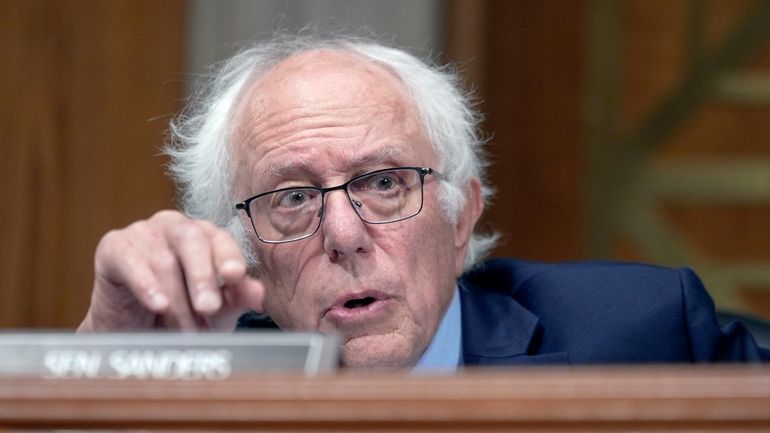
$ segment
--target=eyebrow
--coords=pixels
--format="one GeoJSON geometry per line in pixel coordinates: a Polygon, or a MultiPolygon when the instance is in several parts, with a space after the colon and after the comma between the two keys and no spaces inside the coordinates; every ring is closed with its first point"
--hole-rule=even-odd
{"type": "Polygon", "coordinates": [[[275,177],[282,178],[296,178],[309,172],[311,167],[304,159],[302,160],[295,160],[290,162],[284,163],[271,164],[265,174],[275,177]]]}
{"type": "Polygon", "coordinates": [[[350,169],[361,167],[365,167],[379,164],[390,159],[395,152],[395,147],[391,145],[381,146],[376,152],[360,155],[356,155],[349,161],[345,162],[343,166],[336,166],[334,167],[340,171],[346,171],[350,169]]]}

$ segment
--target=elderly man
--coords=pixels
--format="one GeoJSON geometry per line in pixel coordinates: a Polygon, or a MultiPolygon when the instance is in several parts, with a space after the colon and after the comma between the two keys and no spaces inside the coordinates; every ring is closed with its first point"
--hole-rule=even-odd
{"type": "MultiPolygon", "coordinates": [[[[722,331],[717,326],[711,301],[692,272],[610,263],[551,265],[505,260],[477,263],[495,240],[473,232],[490,190],[483,184],[485,163],[477,130],[478,117],[449,71],[430,67],[405,52],[365,41],[286,38],[255,46],[226,62],[201,101],[172,125],[171,169],[182,190],[185,214],[167,210],[103,237],[96,251],[92,303],[80,329],[86,331],[162,328],[232,330],[245,310],[265,312],[280,329],[334,331],[343,337],[342,360],[348,366],[409,367],[414,365],[453,368],[463,364],[566,363],[672,361],[758,360],[769,356],[739,324],[722,331]]],[[[247,315],[241,319],[241,326],[261,325],[262,319],[247,315]]]]}

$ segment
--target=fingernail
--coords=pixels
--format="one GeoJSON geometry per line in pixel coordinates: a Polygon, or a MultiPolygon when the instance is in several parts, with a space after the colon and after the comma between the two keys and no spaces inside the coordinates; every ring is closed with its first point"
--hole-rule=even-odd
{"type": "Polygon", "coordinates": [[[244,268],[243,264],[235,260],[227,260],[221,264],[220,268],[220,272],[222,273],[239,274],[245,272],[245,268],[244,268]]]}
{"type": "Polygon", "coordinates": [[[168,299],[163,295],[159,293],[151,293],[149,298],[149,302],[151,306],[154,310],[162,310],[166,308],[169,304],[168,299]]]}
{"type": "Polygon", "coordinates": [[[209,290],[200,292],[197,296],[196,301],[196,307],[198,311],[205,312],[214,312],[218,310],[221,306],[221,299],[209,290]]]}

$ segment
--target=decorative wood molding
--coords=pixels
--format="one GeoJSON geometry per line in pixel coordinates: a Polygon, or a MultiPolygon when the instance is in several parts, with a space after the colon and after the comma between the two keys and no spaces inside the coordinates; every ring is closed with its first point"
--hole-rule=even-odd
{"type": "Polygon", "coordinates": [[[469,370],[457,375],[422,375],[350,372],[312,378],[296,376],[255,376],[216,381],[60,381],[28,378],[0,378],[0,429],[98,429],[185,430],[362,431],[646,431],[770,431],[770,367],[642,367],[469,370]]]}

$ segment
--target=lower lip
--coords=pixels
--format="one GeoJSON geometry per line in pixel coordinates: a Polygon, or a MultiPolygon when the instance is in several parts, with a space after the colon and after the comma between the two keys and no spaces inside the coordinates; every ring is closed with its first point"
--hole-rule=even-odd
{"type": "Polygon", "coordinates": [[[390,310],[392,309],[395,302],[391,299],[377,300],[368,305],[355,308],[347,308],[343,306],[335,306],[326,313],[325,318],[331,321],[339,329],[363,326],[377,321],[387,316],[390,310]]]}

